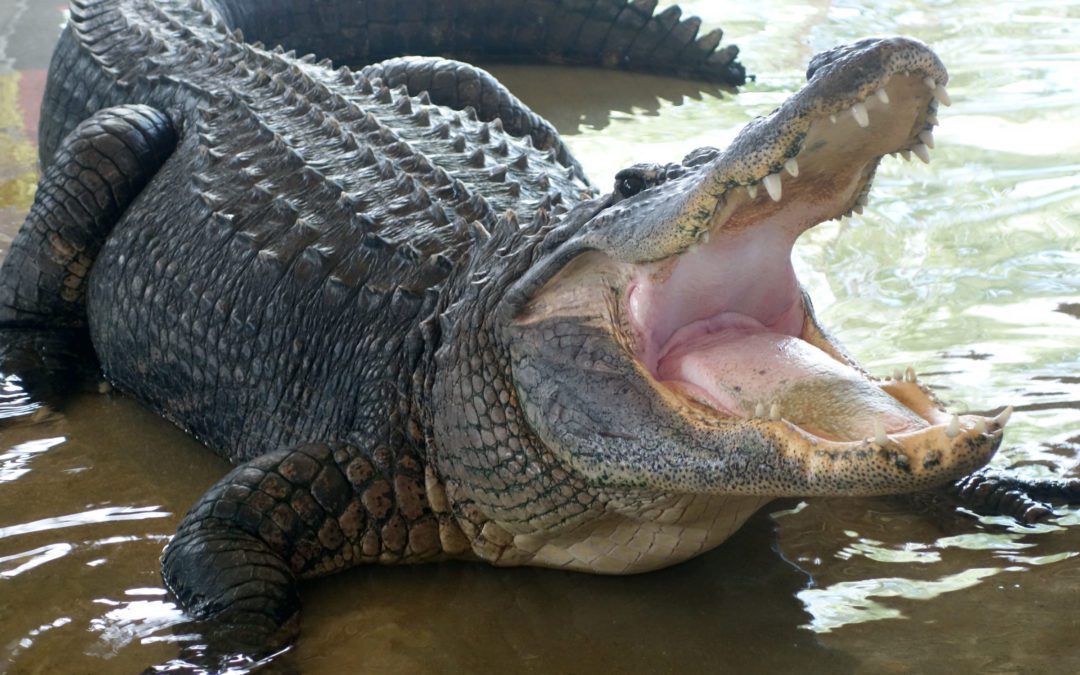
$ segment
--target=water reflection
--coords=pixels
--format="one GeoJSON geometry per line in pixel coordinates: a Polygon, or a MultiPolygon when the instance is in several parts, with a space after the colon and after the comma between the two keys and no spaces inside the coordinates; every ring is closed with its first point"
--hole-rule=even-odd
{"type": "Polygon", "coordinates": [[[98,647],[90,649],[90,655],[107,657],[114,655],[132,643],[149,640],[153,642],[179,642],[191,637],[172,635],[168,628],[187,622],[187,617],[174,603],[165,599],[166,593],[165,588],[135,588],[125,590],[125,596],[161,598],[156,599],[115,600],[104,598],[95,599],[95,604],[109,608],[106,612],[90,621],[89,630],[99,635],[98,647]]]}
{"type": "MultiPolygon", "coordinates": [[[[0,425],[8,423],[9,418],[17,421],[26,416],[30,415],[41,408],[41,403],[32,400],[22,385],[21,379],[14,375],[5,375],[0,372],[0,425]]],[[[0,339],[3,339],[3,334],[0,330],[0,339]]]]}
{"type": "Polygon", "coordinates": [[[59,559],[73,550],[73,545],[66,543],[59,543],[44,546],[20,553],[0,557],[0,579],[11,578],[48,562],[59,559]],[[17,566],[4,569],[4,563],[20,561],[25,560],[17,566]]]}
{"type": "Polygon", "coordinates": [[[23,651],[33,646],[36,638],[44,633],[48,631],[66,626],[72,622],[72,618],[64,616],[56,619],[48,623],[38,626],[27,632],[25,636],[16,641],[12,644],[8,645],[7,656],[0,654],[0,667],[6,671],[5,666],[9,666],[15,662],[15,658],[23,651]]]}
{"type": "Polygon", "coordinates": [[[931,600],[943,594],[968,589],[978,584],[983,580],[1001,572],[1002,568],[968,569],[937,580],[920,580],[897,577],[869,579],[851,582],[842,582],[823,588],[809,588],[797,594],[813,618],[805,627],[817,633],[828,633],[845,625],[885,619],[895,619],[905,617],[901,611],[878,602],[870,598],[902,598],[922,600],[931,600]]]}
{"type": "Polygon", "coordinates": [[[65,437],[56,437],[31,440],[17,445],[7,451],[0,453],[0,483],[13,481],[21,477],[30,471],[29,464],[34,457],[65,441],[65,437]]]}
{"type": "Polygon", "coordinates": [[[642,118],[657,117],[663,112],[667,114],[674,108],[701,110],[717,101],[730,100],[734,90],[710,84],[643,75],[590,69],[576,69],[561,73],[559,87],[551,87],[550,72],[538,68],[494,64],[489,69],[513,92],[529,92],[529,105],[545,111],[545,115],[566,137],[573,137],[585,132],[602,132],[614,124],[639,125],[642,118]],[[590,92],[583,105],[564,106],[566,90],[590,92]]]}
{"type": "Polygon", "coordinates": [[[171,513],[159,511],[156,505],[146,507],[106,507],[33,521],[16,525],[0,528],[0,540],[11,536],[89,524],[168,517],[171,513]]]}

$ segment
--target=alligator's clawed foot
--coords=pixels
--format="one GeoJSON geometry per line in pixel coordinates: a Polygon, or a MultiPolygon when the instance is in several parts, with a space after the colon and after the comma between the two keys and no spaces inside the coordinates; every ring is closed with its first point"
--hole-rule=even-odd
{"type": "Polygon", "coordinates": [[[182,529],[166,549],[163,558],[163,570],[166,584],[182,605],[198,620],[205,643],[200,649],[199,661],[211,660],[221,665],[241,654],[259,658],[284,648],[295,640],[299,629],[299,604],[293,576],[285,562],[254,536],[221,528],[188,527],[182,529]]]}
{"type": "Polygon", "coordinates": [[[1026,524],[1035,523],[1055,514],[1052,504],[1080,504],[1080,478],[1047,478],[1025,479],[995,471],[984,470],[972,474],[952,484],[949,488],[949,493],[964,506],[978,513],[986,515],[1006,515],[1026,524]]]}

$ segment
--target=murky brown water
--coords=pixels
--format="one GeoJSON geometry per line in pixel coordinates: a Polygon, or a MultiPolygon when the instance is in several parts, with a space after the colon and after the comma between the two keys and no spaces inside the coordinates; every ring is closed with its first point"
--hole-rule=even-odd
{"type": "MultiPolygon", "coordinates": [[[[885,161],[865,216],[816,228],[797,247],[798,266],[825,321],[871,369],[886,373],[912,363],[956,409],[993,410],[1012,403],[1018,410],[997,463],[1028,474],[1078,474],[1080,444],[1080,3],[1043,0],[1015,3],[805,2],[770,0],[733,8],[702,1],[683,4],[737,41],[758,82],[734,96],[692,84],[616,74],[499,67],[496,73],[557,124],[598,182],[632,161],[675,159],[697,144],[723,145],[751,117],[767,112],[800,84],[806,60],[817,50],[869,34],[905,33],[932,43],[951,70],[954,106],[944,111],[931,166],[885,161]]],[[[506,570],[466,564],[363,569],[304,586],[304,638],[278,665],[306,672],[467,672],[503,670],[537,672],[1080,672],[1080,510],[1033,529],[970,517],[924,497],[774,503],[720,549],[672,569],[638,577],[608,578],[530,569],[506,570]]],[[[116,395],[80,397],[59,422],[0,431],[0,672],[131,672],[173,658],[188,629],[160,586],[157,556],[186,508],[228,468],[222,460],[132,402],[116,395]]],[[[0,1],[0,253],[28,207],[34,181],[33,106],[61,14],[48,3],[0,1]]]]}

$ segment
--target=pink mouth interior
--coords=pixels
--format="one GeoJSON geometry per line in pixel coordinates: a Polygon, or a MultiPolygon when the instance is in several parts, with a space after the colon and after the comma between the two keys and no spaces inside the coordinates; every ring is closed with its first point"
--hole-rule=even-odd
{"type": "Polygon", "coordinates": [[[628,287],[627,299],[630,321],[640,339],[639,357],[657,380],[731,417],[746,418],[775,409],[785,418],[810,433],[833,440],[853,440],[873,436],[880,425],[888,434],[923,428],[927,423],[855,369],[835,359],[803,338],[806,316],[801,292],[790,261],[791,246],[802,229],[774,221],[728,233],[721,230],[708,244],[641,270],[628,287]]]}

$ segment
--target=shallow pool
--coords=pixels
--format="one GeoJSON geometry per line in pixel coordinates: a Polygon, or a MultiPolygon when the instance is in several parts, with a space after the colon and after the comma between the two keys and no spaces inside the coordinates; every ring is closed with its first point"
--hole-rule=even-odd
{"type": "MultiPolygon", "coordinates": [[[[674,161],[696,145],[724,145],[747,120],[769,111],[801,84],[806,62],[816,51],[866,35],[902,33],[930,42],[950,69],[953,106],[943,110],[931,165],[887,159],[879,170],[870,206],[862,216],[816,227],[796,245],[796,265],[826,325],[873,371],[882,374],[912,365],[954,410],[989,411],[1017,407],[997,463],[1028,475],[1077,474],[1080,461],[1080,2],[807,2],[768,0],[725,7],[703,1],[681,3],[737,43],[757,81],[735,94],[691,83],[591,71],[492,67],[525,100],[556,123],[595,181],[605,188],[616,170],[637,161],[674,161]]],[[[277,665],[306,672],[810,672],[1080,672],[1080,510],[1028,529],[1000,519],[978,519],[937,498],[921,497],[772,503],[718,550],[672,569],[637,577],[608,578],[532,569],[506,570],[471,564],[361,569],[304,586],[303,639],[277,665]]],[[[177,644],[198,639],[162,589],[156,558],[185,510],[228,469],[226,462],[123,396],[87,394],[55,421],[0,431],[0,672],[131,672],[176,656],[177,644]]],[[[9,0],[0,4],[0,253],[4,250],[30,204],[35,177],[34,106],[62,14],[49,3],[9,0]]]]}

